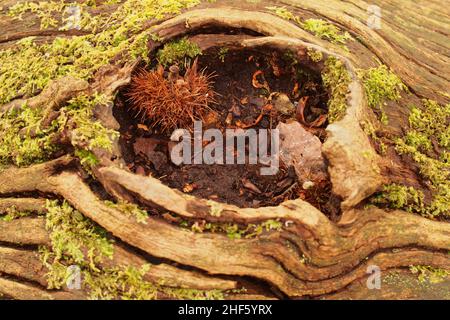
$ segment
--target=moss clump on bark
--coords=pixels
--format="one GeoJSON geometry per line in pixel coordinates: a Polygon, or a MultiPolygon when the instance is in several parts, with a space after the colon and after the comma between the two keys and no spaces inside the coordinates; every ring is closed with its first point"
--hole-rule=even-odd
{"type": "Polygon", "coordinates": [[[46,29],[50,27],[54,28],[58,26],[59,22],[55,17],[58,13],[61,13],[68,4],[61,1],[43,1],[38,3],[32,2],[20,2],[14,5],[9,8],[8,15],[16,19],[21,20],[23,19],[23,14],[27,12],[31,12],[35,14],[39,17],[40,21],[40,25],[41,29],[46,29]]]}
{"type": "Polygon", "coordinates": [[[401,92],[409,89],[402,83],[401,79],[384,65],[382,65],[376,68],[372,68],[365,70],[360,69],[357,74],[362,80],[369,106],[381,113],[380,119],[383,124],[387,124],[388,120],[384,110],[385,101],[387,100],[398,101],[401,97],[401,92]]]}
{"type": "Polygon", "coordinates": [[[204,232],[219,233],[223,233],[227,235],[230,239],[240,239],[242,238],[249,239],[257,237],[263,233],[264,231],[268,232],[273,231],[282,231],[283,223],[278,220],[270,219],[257,224],[249,224],[244,226],[236,223],[209,223],[205,221],[197,221],[193,223],[186,221],[182,221],[180,225],[185,228],[189,228],[191,231],[200,233],[204,232]]]}
{"type": "Polygon", "coordinates": [[[301,18],[295,15],[285,7],[270,6],[265,8],[273,12],[278,16],[286,20],[292,21],[300,25],[302,24],[301,18]]]}
{"type": "Polygon", "coordinates": [[[59,127],[59,133],[66,129],[70,129],[71,133],[71,145],[75,148],[74,155],[79,159],[81,164],[87,172],[91,173],[91,168],[100,163],[93,151],[96,149],[103,149],[108,151],[112,150],[113,141],[119,137],[119,133],[114,130],[106,128],[98,121],[94,120],[93,111],[96,106],[103,107],[109,102],[105,96],[95,94],[91,96],[80,95],[69,101],[67,105],[60,110],[60,114],[56,121],[59,127]]]}
{"type": "MultiPolygon", "coordinates": [[[[19,41],[15,47],[0,51],[0,100],[0,104],[6,103],[17,97],[34,95],[44,88],[50,81],[67,75],[86,80],[91,79],[96,71],[102,66],[109,64],[113,60],[118,64],[139,57],[147,61],[147,40],[151,37],[150,33],[141,32],[143,24],[147,21],[154,19],[158,20],[172,14],[179,14],[182,10],[199,4],[200,0],[172,0],[163,2],[150,0],[128,0],[123,3],[113,13],[94,16],[85,15],[80,23],[82,30],[92,32],[92,34],[67,38],[56,38],[52,43],[36,44],[33,38],[27,38],[19,41]]],[[[30,10],[24,7],[13,14],[19,14],[30,10]]]]}
{"type": "Polygon", "coordinates": [[[81,95],[69,101],[68,105],[61,110],[61,114],[57,120],[62,129],[66,124],[72,132],[72,144],[77,147],[81,147],[90,151],[99,148],[111,151],[112,147],[112,141],[118,137],[119,133],[114,130],[105,128],[99,121],[94,120],[93,111],[96,106],[104,106],[109,102],[105,96],[95,94],[91,96],[81,95]]]}
{"type": "Polygon", "coordinates": [[[105,235],[105,231],[86,218],[79,212],[75,210],[65,201],[61,203],[48,200],[46,206],[48,211],[46,215],[46,229],[50,232],[51,248],[43,247],[40,248],[41,259],[44,265],[49,271],[47,275],[48,289],[59,289],[64,286],[70,275],[67,269],[69,265],[76,265],[82,270],[99,270],[98,265],[105,259],[112,259],[113,251],[112,243],[105,235]]]}
{"type": "MultiPolygon", "coordinates": [[[[157,299],[161,293],[165,297],[179,299],[224,299],[224,293],[219,290],[201,290],[165,287],[163,283],[150,283],[143,278],[150,271],[151,265],[145,264],[139,267],[133,266],[122,266],[102,267],[102,263],[107,259],[111,260],[114,253],[113,242],[108,236],[106,231],[85,217],[78,211],[74,209],[65,201],[61,202],[48,200],[46,207],[48,211],[46,218],[46,229],[50,232],[51,248],[40,247],[41,260],[48,270],[47,279],[49,289],[59,289],[64,287],[72,275],[68,266],[77,266],[80,271],[82,289],[87,291],[90,299],[136,299],[141,300],[157,299]]],[[[124,208],[129,211],[129,205],[120,204],[113,207],[118,208],[124,208]]]]}
{"type": "Polygon", "coordinates": [[[421,109],[416,106],[413,106],[409,118],[409,122],[411,129],[408,133],[414,133],[421,138],[416,143],[417,146],[422,146],[426,147],[422,151],[430,150],[427,148],[430,144],[421,142],[422,140],[426,139],[430,140],[432,136],[437,137],[437,141],[440,147],[444,148],[447,152],[450,151],[450,127],[449,123],[450,119],[450,104],[441,106],[437,102],[430,100],[423,100],[423,108],[421,109]]]}
{"type": "Polygon", "coordinates": [[[375,144],[378,153],[382,155],[385,155],[387,150],[387,146],[379,136],[378,136],[376,128],[375,128],[373,123],[369,121],[362,121],[361,124],[362,127],[364,132],[370,137],[375,144]]]}
{"type": "Polygon", "coordinates": [[[410,271],[414,274],[418,274],[418,278],[419,282],[424,283],[424,282],[433,283],[438,283],[443,281],[449,277],[450,277],[450,270],[447,270],[439,268],[435,268],[431,266],[415,265],[417,266],[410,266],[410,271]]]}
{"type": "Polygon", "coordinates": [[[324,20],[320,19],[307,19],[303,21],[300,17],[295,15],[284,7],[271,6],[266,8],[285,20],[292,21],[298,25],[298,26],[307,31],[322,39],[326,40],[339,45],[345,49],[348,50],[345,45],[347,41],[353,39],[348,32],[342,32],[342,30],[336,26],[324,20]]]}
{"type": "Polygon", "coordinates": [[[387,204],[391,207],[397,209],[404,209],[410,212],[417,211],[418,208],[422,208],[423,204],[424,196],[422,192],[410,187],[398,184],[383,185],[382,194],[376,197],[371,201],[374,203],[383,204],[387,204]]]}
{"type": "Polygon", "coordinates": [[[6,209],[5,212],[0,213],[0,220],[7,222],[9,222],[19,218],[25,217],[30,215],[31,213],[32,212],[24,211],[20,211],[14,206],[13,206],[6,209]]]}
{"type": "Polygon", "coordinates": [[[302,28],[308,31],[321,38],[329,41],[335,44],[345,45],[346,41],[351,39],[351,35],[347,32],[343,32],[337,27],[321,19],[308,19],[302,24],[302,28]]]}
{"type": "Polygon", "coordinates": [[[322,60],[323,59],[323,55],[322,52],[309,48],[308,47],[307,53],[311,60],[316,63],[322,60]]]}
{"type": "Polygon", "coordinates": [[[111,201],[105,201],[105,204],[109,206],[110,207],[117,209],[127,214],[127,215],[135,217],[136,221],[143,224],[147,224],[146,220],[148,219],[148,213],[135,204],[122,200],[119,200],[117,204],[111,201]]]}
{"type": "Polygon", "coordinates": [[[157,59],[159,63],[166,67],[167,67],[173,64],[179,64],[180,66],[189,65],[191,64],[191,59],[197,56],[202,54],[202,52],[198,45],[190,41],[186,38],[182,38],[182,39],[168,43],[164,47],[158,51],[157,55],[157,59]]]}
{"type": "Polygon", "coordinates": [[[322,80],[325,87],[329,92],[330,96],[328,102],[328,121],[331,123],[340,120],[345,114],[347,107],[347,101],[346,97],[349,89],[348,87],[351,80],[350,76],[343,62],[335,57],[331,56],[325,61],[325,67],[322,73],[322,80]]]}
{"type": "Polygon", "coordinates": [[[111,150],[113,140],[117,138],[119,134],[117,131],[105,128],[99,121],[95,121],[93,117],[93,110],[95,106],[106,103],[105,97],[97,95],[90,96],[81,95],[69,101],[67,105],[59,111],[59,116],[47,127],[41,126],[44,116],[43,108],[31,108],[25,104],[19,109],[6,112],[0,116],[0,164],[5,165],[13,164],[19,166],[26,166],[51,159],[61,147],[58,143],[58,135],[70,127],[72,134],[71,143],[75,150],[75,155],[80,158],[81,162],[87,169],[98,163],[92,151],[96,148],[111,150]]]}
{"type": "Polygon", "coordinates": [[[450,217],[450,163],[446,160],[450,151],[449,134],[450,104],[440,106],[437,102],[429,100],[423,100],[423,105],[421,109],[413,105],[409,118],[410,130],[402,137],[395,139],[394,143],[399,154],[411,157],[417,164],[419,168],[419,172],[423,179],[428,182],[432,194],[432,198],[429,203],[425,203],[424,196],[422,192],[411,187],[398,185],[392,185],[386,186],[381,194],[375,198],[375,202],[387,204],[391,207],[402,209],[420,214],[427,217],[450,217]],[[431,152],[431,146],[437,145],[435,153],[431,152]]]}
{"type": "Polygon", "coordinates": [[[11,110],[0,115],[0,164],[4,166],[10,164],[14,164],[18,166],[24,166],[45,161],[52,157],[59,147],[54,145],[52,141],[57,134],[58,126],[54,124],[47,128],[43,129],[40,128],[43,113],[41,108],[30,108],[25,103],[20,110],[11,110]]]}

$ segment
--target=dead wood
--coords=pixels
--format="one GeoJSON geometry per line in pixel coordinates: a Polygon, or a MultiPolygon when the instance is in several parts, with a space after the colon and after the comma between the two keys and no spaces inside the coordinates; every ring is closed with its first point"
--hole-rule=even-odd
{"type": "MultiPolygon", "coordinates": [[[[394,69],[418,96],[436,97],[440,101],[446,100],[436,91],[445,91],[448,80],[438,72],[448,57],[435,58],[431,53],[443,49],[429,43],[416,58],[403,59],[413,48],[411,42],[400,36],[395,25],[390,22],[380,33],[369,29],[360,20],[365,18],[365,11],[355,5],[332,0],[333,5],[312,1],[302,1],[303,10],[319,13],[347,27],[367,44],[352,53],[316,37],[287,21],[268,13],[224,8],[193,10],[145,30],[168,40],[207,27],[220,27],[253,30],[261,35],[216,36],[195,35],[191,37],[202,49],[224,45],[238,49],[258,49],[266,47],[296,50],[298,56],[304,56],[308,47],[322,52],[324,57],[335,56],[343,61],[352,79],[347,97],[347,110],[344,118],[327,127],[328,138],[323,146],[323,152],[327,159],[334,193],[343,199],[341,220],[336,224],[307,202],[299,199],[285,202],[278,206],[250,209],[196,198],[165,186],[158,179],[136,175],[125,168],[121,150],[115,140],[112,151],[93,150],[100,162],[93,170],[94,176],[111,196],[157,209],[191,221],[203,220],[214,223],[256,224],[271,219],[279,219],[283,224],[282,230],[266,232],[249,239],[231,239],[220,233],[194,233],[164,219],[162,215],[151,215],[144,225],[118,209],[109,206],[92,191],[75,159],[67,156],[26,168],[9,167],[0,173],[0,213],[7,213],[9,209],[45,214],[45,198],[27,198],[30,193],[45,194],[63,198],[84,215],[98,224],[119,240],[114,246],[114,255],[112,261],[104,261],[102,267],[130,265],[138,267],[149,262],[145,255],[162,260],[161,264],[153,264],[145,279],[154,283],[162,282],[169,287],[209,290],[213,289],[226,290],[236,289],[243,278],[257,279],[268,284],[288,297],[297,298],[306,296],[329,299],[368,298],[412,298],[430,295],[423,287],[388,284],[382,292],[368,290],[365,284],[368,265],[378,265],[382,271],[400,270],[411,265],[425,265],[450,269],[448,254],[450,247],[450,225],[400,211],[388,212],[377,208],[361,209],[360,202],[379,189],[385,180],[378,168],[387,165],[378,156],[361,127],[361,122],[371,117],[360,82],[356,76],[356,68],[372,64],[369,57],[377,57],[394,69]]],[[[7,221],[0,220],[0,293],[15,299],[81,299],[87,297],[86,292],[47,291],[46,271],[34,247],[49,246],[50,240],[44,217],[31,216],[7,221]]],[[[25,103],[32,107],[45,107],[43,126],[49,125],[67,101],[81,93],[100,92],[112,98],[121,87],[129,83],[131,74],[139,61],[132,61],[124,66],[111,65],[100,69],[90,83],[67,78],[56,80],[35,97],[14,100],[0,108],[1,112],[19,108],[25,103]]],[[[106,128],[116,129],[120,126],[113,115],[112,105],[96,107],[94,115],[106,128]]],[[[32,33],[44,37],[57,35],[4,29],[6,33],[0,40],[4,44],[32,33]]],[[[270,298],[274,295],[259,292],[254,295],[236,294],[228,298],[270,298]]],[[[149,48],[154,49],[161,44],[150,42],[149,48]]],[[[397,112],[400,124],[404,110],[397,112]]],[[[415,8],[410,10],[416,17],[419,11],[415,8]]],[[[406,30],[410,37],[414,30],[406,30]]],[[[446,297],[445,291],[438,297],[446,297]]]]}
{"type": "MultiPolygon", "coordinates": [[[[436,222],[402,212],[385,212],[378,209],[362,210],[356,214],[358,218],[352,223],[336,225],[329,221],[321,212],[307,206],[300,200],[289,201],[274,209],[268,208],[254,213],[256,219],[265,219],[276,216],[294,222],[282,231],[261,236],[255,239],[233,240],[219,234],[197,234],[169,224],[156,217],[150,217],[145,225],[117,210],[107,206],[97,198],[77,174],[66,171],[50,175],[54,168],[69,163],[68,157],[23,169],[9,168],[0,175],[1,181],[10,181],[12,176],[16,177],[14,185],[1,185],[0,193],[15,193],[37,191],[56,194],[65,198],[78,210],[123,241],[156,257],[167,259],[204,270],[212,274],[247,276],[256,277],[271,283],[290,296],[317,295],[338,290],[364,275],[369,264],[377,264],[382,270],[392,268],[417,264],[421,261],[428,265],[448,267],[449,263],[446,251],[449,247],[450,228],[448,224],[436,222]],[[212,256],[210,252],[220,252],[219,256],[212,256]]],[[[248,209],[224,207],[224,212],[231,211],[234,216],[248,219],[248,209]]],[[[188,206],[184,203],[186,212],[198,212],[195,206],[188,206]]],[[[175,194],[176,202],[182,206],[180,197],[175,194]]],[[[168,195],[167,203],[172,203],[170,197],[173,193],[168,195]]],[[[178,212],[177,208],[169,207],[171,211],[178,212]]],[[[109,168],[114,172],[119,169],[109,168]]]]}

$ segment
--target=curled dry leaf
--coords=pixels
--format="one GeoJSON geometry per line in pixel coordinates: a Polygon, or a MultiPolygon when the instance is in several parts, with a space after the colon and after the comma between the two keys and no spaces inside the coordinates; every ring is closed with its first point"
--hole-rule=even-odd
{"type": "Polygon", "coordinates": [[[249,124],[246,124],[241,121],[240,120],[236,121],[236,127],[243,129],[252,127],[257,125],[263,118],[266,113],[270,113],[273,109],[273,107],[271,104],[267,104],[262,108],[260,113],[256,119],[256,120],[249,124]]]}
{"type": "Polygon", "coordinates": [[[258,116],[256,120],[249,124],[246,124],[241,121],[240,120],[236,121],[236,127],[243,129],[249,128],[254,126],[258,124],[262,119],[264,115],[264,114],[262,111],[258,116]]]}
{"type": "Polygon", "coordinates": [[[258,70],[253,74],[252,79],[252,84],[254,88],[263,88],[270,92],[270,88],[265,78],[262,70],[258,70]],[[258,79],[259,76],[261,79],[261,83],[258,79]]]}
{"type": "Polygon", "coordinates": [[[298,97],[299,91],[299,85],[297,81],[294,85],[294,87],[292,91],[292,96],[294,97],[298,97]]]}
{"type": "Polygon", "coordinates": [[[138,129],[141,129],[148,132],[149,130],[148,126],[144,125],[146,124],[140,124],[140,122],[137,126],[138,129]]]}
{"type": "Polygon", "coordinates": [[[312,122],[311,123],[307,122],[304,116],[304,112],[306,105],[307,102],[309,98],[308,96],[305,96],[300,98],[297,106],[296,113],[296,117],[299,122],[304,125],[310,128],[317,128],[321,126],[325,123],[327,119],[327,115],[323,114],[321,115],[312,122]]]}
{"type": "Polygon", "coordinates": [[[311,127],[312,127],[316,128],[321,126],[325,123],[327,119],[327,115],[323,114],[324,115],[321,115],[308,125],[311,127]]]}
{"type": "Polygon", "coordinates": [[[296,111],[296,117],[299,122],[303,124],[307,124],[306,123],[304,116],[304,110],[306,106],[306,103],[309,97],[308,96],[304,96],[299,99],[296,111]]]}

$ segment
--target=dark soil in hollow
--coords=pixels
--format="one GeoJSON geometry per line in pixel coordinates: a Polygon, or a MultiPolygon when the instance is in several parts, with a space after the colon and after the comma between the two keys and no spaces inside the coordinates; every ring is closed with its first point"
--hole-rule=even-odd
{"type": "MultiPolygon", "coordinates": [[[[286,168],[281,162],[278,174],[264,176],[260,174],[261,164],[209,165],[205,164],[199,165],[189,164],[177,166],[171,162],[169,149],[170,140],[168,135],[159,134],[157,128],[153,129],[134,115],[125,96],[126,88],[116,99],[114,114],[121,126],[121,145],[128,167],[137,174],[150,175],[159,179],[165,184],[201,198],[211,199],[243,207],[275,206],[288,199],[303,198],[324,212],[334,216],[339,203],[331,196],[331,186],[329,181],[324,181],[305,191],[298,181],[293,168],[286,168]]],[[[326,112],[327,95],[322,86],[320,75],[301,67],[288,55],[269,49],[263,52],[234,50],[227,52],[219,48],[213,48],[203,52],[198,59],[199,67],[207,73],[213,73],[214,90],[218,93],[217,104],[211,105],[213,111],[203,124],[203,129],[213,127],[222,130],[233,127],[238,123],[244,126],[248,125],[255,129],[263,128],[268,129],[275,128],[278,122],[287,120],[293,116],[285,116],[278,112],[268,112],[261,118],[261,109],[268,104],[267,98],[272,91],[286,94],[296,107],[298,99],[304,96],[309,96],[304,114],[306,120],[310,122],[326,112]],[[255,87],[255,78],[258,84],[267,83],[268,87],[260,88],[255,87]],[[253,77],[258,70],[258,76],[253,77]]],[[[325,137],[324,124],[321,128],[316,128],[314,132],[322,141],[325,137]]]]}

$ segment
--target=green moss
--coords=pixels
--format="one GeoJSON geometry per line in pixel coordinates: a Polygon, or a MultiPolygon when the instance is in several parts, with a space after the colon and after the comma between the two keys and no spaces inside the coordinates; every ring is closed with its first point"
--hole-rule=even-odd
{"type": "Polygon", "coordinates": [[[0,212],[0,220],[7,222],[9,222],[19,218],[25,217],[30,215],[31,213],[32,212],[22,211],[18,211],[16,207],[14,206],[7,208],[5,212],[0,212]]]}
{"type": "Polygon", "coordinates": [[[346,41],[352,39],[348,32],[342,32],[342,30],[336,26],[324,20],[320,19],[307,19],[304,21],[298,16],[294,15],[294,14],[284,7],[269,6],[265,8],[273,12],[278,16],[286,20],[295,22],[298,25],[303,29],[311,33],[320,38],[331,42],[339,45],[348,50],[345,45],[346,41]]]}
{"type": "Polygon", "coordinates": [[[423,198],[423,194],[409,187],[395,185],[386,187],[377,199],[391,207],[398,208],[417,213],[427,217],[450,216],[450,163],[448,160],[448,153],[450,149],[445,136],[449,126],[450,110],[450,105],[442,106],[433,101],[427,100],[423,100],[423,107],[420,109],[414,106],[411,111],[409,119],[410,129],[403,137],[398,138],[394,141],[396,150],[399,154],[409,156],[419,166],[419,172],[423,179],[428,182],[432,196],[430,201],[425,204],[423,198]],[[434,139],[441,148],[440,152],[431,153],[434,139]]]}
{"type": "MultiPolygon", "coordinates": [[[[46,218],[46,228],[49,232],[51,241],[51,248],[41,247],[40,251],[41,259],[48,270],[47,279],[49,289],[58,289],[63,288],[70,275],[68,266],[76,265],[80,268],[82,280],[82,288],[87,291],[91,299],[157,299],[159,293],[177,299],[224,299],[224,292],[217,290],[206,290],[184,289],[165,287],[163,283],[150,283],[143,278],[150,270],[150,265],[146,264],[139,267],[127,266],[101,267],[101,263],[108,259],[112,259],[113,253],[112,241],[107,236],[106,232],[73,208],[66,202],[48,201],[46,206],[48,211],[46,218]]],[[[130,210],[132,205],[121,203],[122,204],[109,204],[117,209],[130,210]]],[[[138,210],[133,206],[132,210],[138,210]]]]}
{"type": "Polygon", "coordinates": [[[431,142],[426,134],[422,133],[413,130],[408,132],[407,132],[404,139],[405,139],[406,144],[411,146],[417,149],[419,149],[423,151],[428,151],[432,149],[432,145],[431,142]]]}
{"type": "Polygon", "coordinates": [[[419,282],[423,283],[425,282],[432,283],[432,284],[441,282],[445,280],[449,277],[450,277],[450,271],[448,270],[443,269],[439,268],[435,268],[431,266],[427,266],[418,265],[414,266],[410,266],[410,271],[414,274],[418,274],[418,278],[419,282]]]}
{"type": "Polygon", "coordinates": [[[440,160],[442,163],[449,164],[450,166],[450,152],[444,150],[441,154],[440,156],[440,160]]]}
{"type": "Polygon", "coordinates": [[[150,61],[150,57],[149,59],[147,44],[150,40],[154,40],[156,38],[152,35],[147,33],[143,33],[138,35],[137,35],[134,40],[130,45],[128,49],[129,53],[130,53],[130,57],[134,59],[141,58],[147,63],[151,62],[150,61]]]}
{"type": "Polygon", "coordinates": [[[254,238],[260,235],[265,231],[267,232],[274,231],[281,231],[283,225],[281,221],[272,219],[270,219],[258,224],[249,224],[244,226],[234,223],[203,223],[195,222],[191,224],[189,222],[185,221],[182,222],[181,226],[187,228],[194,232],[201,232],[224,233],[231,239],[238,239],[245,238],[247,239],[254,238]]]}
{"type": "Polygon", "coordinates": [[[165,44],[164,47],[157,52],[157,59],[159,63],[166,67],[176,63],[183,65],[182,61],[183,63],[186,59],[186,63],[189,64],[190,59],[202,54],[202,52],[198,45],[189,41],[187,38],[182,38],[182,39],[165,44]]]}
{"type": "Polygon", "coordinates": [[[87,171],[91,173],[92,166],[93,167],[99,164],[99,160],[98,159],[93,152],[83,149],[75,149],[74,155],[80,160],[80,163],[86,171],[87,171]]]}
{"type": "MultiPolygon", "coordinates": [[[[89,80],[100,67],[110,63],[113,59],[117,64],[138,57],[148,61],[147,44],[146,40],[152,37],[151,33],[141,32],[143,26],[146,21],[154,19],[162,19],[168,15],[180,13],[184,9],[200,4],[200,0],[175,0],[165,1],[143,0],[128,0],[119,6],[115,12],[92,16],[83,14],[82,29],[92,32],[92,34],[67,38],[57,38],[52,42],[39,45],[35,44],[33,38],[27,38],[18,42],[16,47],[0,51],[0,104],[6,103],[18,96],[31,96],[36,94],[46,86],[50,80],[57,79],[67,75],[82,79],[89,80]]],[[[24,7],[17,7],[15,13],[20,16],[20,12],[30,11],[24,7]]]]}
{"type": "Polygon", "coordinates": [[[296,23],[300,25],[302,25],[302,21],[301,21],[300,17],[297,16],[284,7],[283,7],[270,6],[265,8],[273,12],[278,16],[286,20],[295,22],[296,23]]]}
{"type": "MultiPolygon", "coordinates": [[[[424,155],[415,148],[407,145],[402,139],[397,140],[397,151],[401,154],[409,154],[419,166],[419,171],[422,177],[430,181],[430,190],[432,194],[432,200],[426,205],[421,201],[417,203],[406,201],[399,201],[395,200],[397,196],[394,189],[388,188],[384,190],[381,196],[389,206],[402,209],[420,214],[427,217],[450,216],[450,165],[424,155]]],[[[409,194],[423,194],[419,191],[412,191],[411,187],[402,187],[413,193],[409,194]]]]}
{"type": "Polygon", "coordinates": [[[372,123],[368,121],[363,121],[361,124],[364,132],[375,142],[377,149],[377,150],[381,155],[385,155],[387,150],[387,146],[377,134],[376,130],[372,123]]]}
{"type": "Polygon", "coordinates": [[[413,160],[419,165],[419,169],[422,176],[426,179],[430,181],[432,185],[436,187],[442,184],[447,180],[448,174],[448,164],[444,163],[425,154],[421,153],[418,149],[413,146],[407,144],[407,142],[403,139],[400,138],[395,141],[396,145],[396,151],[401,154],[405,154],[410,155],[413,160]]]}
{"type": "Polygon", "coordinates": [[[389,185],[385,185],[382,190],[382,194],[376,197],[372,201],[373,203],[382,204],[387,204],[391,207],[397,209],[405,209],[411,212],[415,211],[422,210],[423,206],[423,199],[424,197],[422,192],[418,191],[412,187],[408,187],[403,185],[395,184],[391,184],[389,185]]]}
{"type": "Polygon", "coordinates": [[[21,20],[23,19],[23,14],[27,12],[31,12],[37,15],[40,20],[41,29],[46,29],[50,27],[57,27],[59,23],[57,19],[55,19],[55,15],[60,14],[63,10],[68,4],[65,4],[64,1],[41,1],[37,3],[33,2],[20,2],[16,4],[9,8],[8,15],[16,19],[21,20]]]}
{"type": "Polygon", "coordinates": [[[18,166],[26,166],[31,164],[45,161],[49,159],[59,148],[51,142],[57,133],[57,127],[53,126],[43,130],[40,129],[40,124],[43,116],[41,108],[31,108],[24,104],[19,110],[12,110],[0,115],[0,164],[6,165],[9,164],[14,164],[18,166]]]}
{"type": "Polygon", "coordinates": [[[264,231],[268,232],[271,231],[281,231],[283,225],[281,221],[272,219],[270,219],[258,224],[252,224],[248,225],[244,233],[245,234],[245,238],[253,238],[258,236],[264,231]]]}
{"type": "Polygon", "coordinates": [[[109,300],[113,299],[134,300],[149,300],[158,299],[159,294],[176,299],[199,300],[220,300],[224,299],[224,293],[219,290],[202,290],[164,287],[162,284],[154,284],[149,282],[144,279],[146,273],[151,272],[151,266],[146,264],[138,268],[132,266],[108,268],[96,273],[84,273],[84,280],[87,286],[91,288],[90,295],[90,299],[96,299],[109,300]]]}
{"type": "Polygon", "coordinates": [[[170,297],[175,299],[198,300],[225,300],[225,293],[220,290],[198,290],[194,289],[174,288],[165,288],[167,289],[163,292],[170,297]]]}
{"type": "MultiPolygon", "coordinates": [[[[421,109],[413,105],[409,118],[409,123],[412,130],[410,132],[414,133],[415,136],[420,136],[420,139],[416,139],[415,141],[419,141],[435,135],[440,146],[450,151],[450,127],[448,124],[448,120],[450,117],[450,104],[442,106],[434,101],[425,99],[423,102],[423,108],[421,109]]],[[[424,144],[419,142],[419,146],[424,144]]],[[[426,144],[427,146],[431,146],[430,144],[426,144]]],[[[429,148],[424,150],[429,150],[429,148]]]]}
{"type": "Polygon", "coordinates": [[[106,105],[108,101],[105,96],[99,95],[87,96],[85,95],[81,95],[69,101],[68,105],[62,109],[61,115],[57,121],[61,124],[60,128],[64,128],[62,124],[67,123],[71,130],[72,136],[71,140],[74,146],[85,148],[89,151],[99,148],[111,151],[112,149],[112,141],[119,137],[119,133],[114,130],[105,128],[99,121],[95,121],[93,117],[93,111],[96,106],[106,105]]]}
{"type": "Polygon", "coordinates": [[[91,42],[95,37],[90,35],[82,37],[74,37],[70,39],[60,38],[56,38],[52,43],[39,45],[35,44],[32,38],[28,38],[20,43],[15,47],[0,52],[0,59],[5,62],[0,65],[0,103],[5,103],[18,96],[23,96],[28,97],[34,95],[44,88],[53,79],[57,79],[67,75],[86,80],[91,78],[93,74],[99,67],[108,63],[112,57],[118,53],[118,48],[110,48],[103,46],[94,46],[91,42]]]}
{"type": "Polygon", "coordinates": [[[105,231],[86,218],[79,212],[75,210],[65,201],[61,203],[48,200],[46,206],[48,211],[46,215],[46,229],[50,232],[51,248],[41,247],[40,252],[42,262],[48,268],[47,279],[49,289],[61,289],[65,284],[69,275],[67,268],[70,265],[78,265],[82,270],[99,271],[98,265],[105,259],[112,259],[113,248],[111,240],[107,239],[105,231]]]}
{"type": "Polygon", "coordinates": [[[211,216],[220,217],[222,211],[222,207],[217,203],[214,201],[208,200],[207,203],[210,207],[210,214],[211,216]]]}
{"type": "Polygon", "coordinates": [[[347,32],[343,32],[337,27],[321,19],[307,19],[302,25],[303,29],[311,32],[315,35],[321,38],[329,41],[336,44],[345,45],[346,41],[351,39],[351,35],[347,32]]]}
{"type": "MultiPolygon", "coordinates": [[[[41,29],[54,28],[58,28],[61,22],[66,22],[63,16],[65,8],[77,5],[81,10],[81,16],[80,27],[85,30],[90,31],[98,31],[98,29],[106,27],[120,29],[116,26],[122,26],[126,28],[132,26],[136,28],[145,21],[151,19],[162,19],[167,14],[179,14],[182,9],[193,7],[201,2],[198,0],[174,0],[166,1],[144,0],[128,0],[121,3],[117,10],[112,13],[101,13],[94,16],[89,15],[90,7],[96,7],[96,0],[90,0],[76,3],[63,1],[55,1],[21,2],[9,8],[8,15],[18,20],[22,20],[24,13],[30,12],[39,18],[41,29]]],[[[102,5],[107,5],[118,4],[121,0],[108,0],[102,2],[102,5]]],[[[64,26],[58,29],[64,30],[64,26]]]]}
{"type": "MultiPolygon", "coordinates": [[[[95,0],[89,0],[77,3],[59,0],[61,1],[47,1],[31,2],[27,1],[18,3],[9,8],[8,15],[16,20],[23,20],[23,15],[26,13],[30,13],[37,16],[40,22],[40,29],[54,28],[58,28],[61,30],[66,30],[61,24],[67,23],[67,17],[63,16],[66,8],[76,6],[80,8],[81,12],[81,19],[80,27],[85,26],[90,20],[95,18],[90,16],[88,12],[90,7],[96,7],[97,4],[95,0]]],[[[107,0],[102,2],[103,5],[117,4],[121,0],[107,0]]]]}
{"type": "Polygon", "coordinates": [[[229,49],[227,47],[223,47],[219,49],[218,56],[221,62],[223,63],[225,62],[225,58],[228,53],[229,49]]]}
{"type": "Polygon", "coordinates": [[[44,115],[42,108],[30,108],[26,104],[17,110],[12,110],[0,115],[0,164],[6,165],[13,164],[20,166],[26,166],[51,159],[61,147],[54,143],[59,133],[70,127],[72,131],[71,141],[75,148],[75,156],[79,157],[82,165],[88,170],[99,162],[91,151],[97,148],[111,150],[113,140],[119,136],[118,132],[105,128],[99,121],[95,121],[93,117],[93,110],[95,106],[104,104],[107,102],[103,96],[94,95],[90,97],[82,95],[70,100],[67,105],[61,109],[58,118],[47,128],[42,129],[41,123],[44,115]]]}
{"type": "Polygon", "coordinates": [[[381,120],[386,125],[388,120],[383,108],[386,100],[398,101],[401,97],[401,92],[409,90],[395,74],[384,65],[382,65],[376,68],[371,68],[367,70],[359,70],[358,75],[362,80],[369,106],[377,110],[381,113],[381,120]]]}
{"type": "Polygon", "coordinates": [[[311,48],[308,48],[307,53],[311,60],[316,63],[322,60],[323,58],[323,56],[322,52],[316,50],[311,48]]]}
{"type": "Polygon", "coordinates": [[[135,204],[122,200],[121,200],[117,203],[116,203],[109,201],[105,201],[105,204],[111,207],[119,210],[122,212],[126,213],[127,215],[135,217],[137,222],[145,224],[147,224],[148,215],[147,211],[144,210],[140,208],[135,204]]]}
{"type": "Polygon", "coordinates": [[[90,288],[90,298],[93,299],[110,300],[119,298],[126,300],[132,299],[147,300],[155,299],[157,297],[158,287],[148,282],[143,279],[144,275],[149,271],[150,267],[149,265],[143,265],[140,269],[132,266],[127,266],[123,268],[117,267],[104,269],[98,272],[84,272],[84,283],[90,288]]]}
{"type": "MultiPolygon", "coordinates": [[[[406,289],[415,292],[421,292],[424,297],[431,298],[433,297],[437,299],[450,299],[450,290],[444,284],[440,284],[432,283],[425,278],[421,278],[419,279],[406,273],[396,270],[392,270],[386,272],[382,278],[383,284],[394,286],[401,289],[406,289]]],[[[415,272],[416,275],[419,272],[415,272]]]]}
{"type": "Polygon", "coordinates": [[[49,232],[52,245],[52,252],[55,263],[63,260],[74,264],[84,264],[87,260],[91,269],[97,269],[97,265],[105,258],[112,258],[113,251],[112,242],[105,237],[105,231],[86,218],[79,212],[75,210],[65,201],[61,203],[57,201],[47,201],[46,228],[49,232]]]}
{"type": "MultiPolygon", "coordinates": [[[[88,73],[91,71],[89,65],[83,64],[87,68],[83,71],[75,62],[81,55],[85,54],[89,55],[89,44],[76,39],[70,44],[68,39],[56,38],[52,44],[36,45],[33,38],[26,38],[11,49],[0,51],[0,58],[3,62],[0,66],[0,104],[8,102],[14,98],[20,96],[28,97],[37,93],[45,87],[52,79],[56,79],[65,75],[71,75],[78,78],[86,78],[88,73]]],[[[92,65],[93,60],[88,63],[92,65]]]]}
{"type": "Polygon", "coordinates": [[[331,123],[340,120],[345,114],[347,106],[347,101],[346,97],[349,89],[348,87],[351,81],[350,76],[343,62],[331,55],[325,62],[325,67],[322,73],[322,80],[325,87],[330,93],[330,97],[328,101],[328,121],[331,123]]]}

